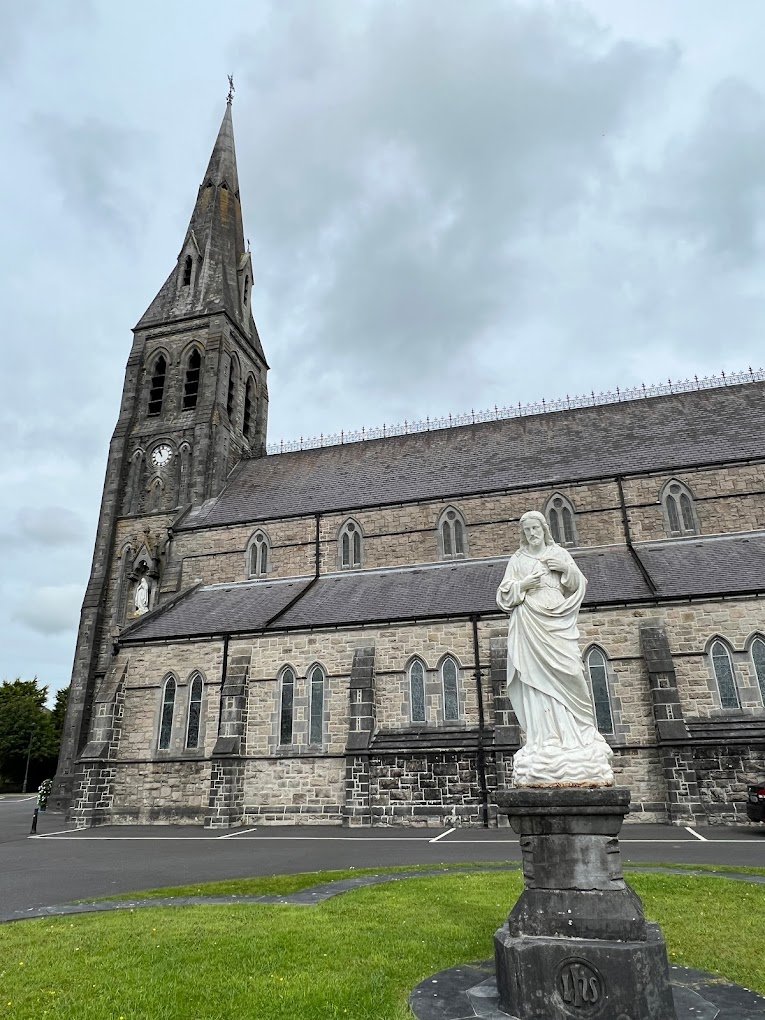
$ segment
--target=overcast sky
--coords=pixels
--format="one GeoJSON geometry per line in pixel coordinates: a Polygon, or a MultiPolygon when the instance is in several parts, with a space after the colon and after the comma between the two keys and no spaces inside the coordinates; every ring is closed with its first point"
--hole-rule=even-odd
{"type": "Polygon", "coordinates": [[[718,0],[588,0],[566,3],[508,0],[250,0],[113,3],[109,0],[0,2],[0,146],[2,341],[0,376],[0,680],[36,675],[53,690],[68,684],[83,590],[88,576],[108,443],[116,419],[131,331],[174,264],[225,105],[227,73],[235,74],[234,119],[244,217],[255,266],[253,309],[271,369],[269,441],[579,393],[762,366],[765,312],[765,3],[739,0],[723,11],[718,0]]]}

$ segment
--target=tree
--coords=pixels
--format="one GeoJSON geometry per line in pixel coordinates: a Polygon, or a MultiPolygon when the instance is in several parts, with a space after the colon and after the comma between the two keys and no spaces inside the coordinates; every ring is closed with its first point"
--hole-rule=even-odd
{"type": "Polygon", "coordinates": [[[28,788],[35,789],[38,783],[55,769],[60,739],[56,732],[53,713],[45,707],[47,687],[39,685],[37,678],[27,681],[18,679],[0,684],[0,785],[17,789],[22,787],[28,756],[30,764],[28,782],[28,788]]]}

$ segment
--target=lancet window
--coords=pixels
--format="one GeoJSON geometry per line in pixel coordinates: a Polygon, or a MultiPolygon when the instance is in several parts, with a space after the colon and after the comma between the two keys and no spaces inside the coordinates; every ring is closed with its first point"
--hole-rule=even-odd
{"type": "Polygon", "coordinates": [[[441,665],[441,673],[444,721],[455,721],[459,719],[458,672],[457,662],[449,655],[441,665]]]}
{"type": "Polygon", "coordinates": [[[246,439],[250,439],[252,429],[253,409],[255,398],[255,385],[251,375],[247,380],[245,388],[242,432],[246,439]]]}
{"type": "Polygon", "coordinates": [[[235,400],[235,395],[237,375],[237,361],[232,357],[230,363],[228,383],[226,407],[227,413],[229,420],[233,419],[235,400]]]}
{"type": "Polygon", "coordinates": [[[339,550],[339,560],[341,568],[347,569],[361,568],[363,555],[363,538],[361,530],[357,522],[349,520],[342,527],[338,538],[339,550]]]}
{"type": "Polygon", "coordinates": [[[606,656],[601,649],[594,647],[587,654],[586,663],[590,681],[597,725],[599,732],[606,734],[612,734],[614,730],[608,680],[608,664],[606,656]]]}
{"type": "Polygon", "coordinates": [[[199,389],[202,359],[199,351],[195,348],[191,353],[188,359],[184,385],[183,404],[183,410],[195,409],[197,402],[199,389]]]}
{"type": "Polygon", "coordinates": [[[295,674],[291,667],[286,667],[282,673],[280,687],[280,716],[279,743],[286,746],[293,743],[294,696],[295,674]]]}
{"type": "Polygon", "coordinates": [[[323,668],[318,665],[312,668],[310,672],[310,702],[309,743],[314,744],[321,744],[323,739],[324,697],[325,675],[323,668]]]}
{"type": "Polygon", "coordinates": [[[439,541],[442,559],[463,558],[467,552],[466,529],[465,521],[460,512],[453,507],[448,507],[441,515],[439,519],[439,541]]]}
{"type": "Polygon", "coordinates": [[[710,657],[720,699],[720,704],[723,709],[738,709],[740,705],[729,647],[719,638],[713,641],[710,647],[710,657]]]}
{"type": "Polygon", "coordinates": [[[192,280],[193,264],[193,260],[191,255],[187,255],[184,263],[183,276],[182,280],[183,286],[190,286],[192,280]]]}
{"type": "Polygon", "coordinates": [[[264,531],[258,530],[251,540],[248,550],[248,572],[250,577],[263,577],[267,575],[269,570],[270,552],[270,542],[267,535],[264,531]]]}
{"type": "Polygon", "coordinates": [[[411,722],[425,722],[425,669],[421,660],[415,658],[409,666],[410,714],[411,722]]]}
{"type": "Polygon", "coordinates": [[[700,530],[694,504],[693,497],[688,487],[676,480],[672,480],[663,488],[662,499],[666,528],[670,537],[699,534],[700,530]]]}
{"type": "Polygon", "coordinates": [[[750,650],[755,673],[760,691],[760,696],[765,706],[765,641],[760,637],[756,637],[752,642],[750,650]]]}
{"type": "Polygon", "coordinates": [[[165,681],[163,688],[158,745],[159,750],[165,750],[169,749],[171,740],[176,691],[176,681],[173,676],[169,676],[165,681]]]}
{"type": "Polygon", "coordinates": [[[186,739],[185,745],[187,749],[196,749],[199,745],[203,682],[200,674],[196,673],[190,683],[186,739]]]}
{"type": "Polygon", "coordinates": [[[574,510],[570,501],[563,496],[556,493],[548,502],[545,510],[551,533],[554,540],[557,544],[564,546],[573,546],[577,544],[577,536],[574,510]]]}
{"type": "Polygon", "coordinates": [[[167,368],[167,363],[164,355],[160,354],[155,361],[152,372],[147,411],[149,415],[159,415],[162,409],[166,378],[167,368]]]}

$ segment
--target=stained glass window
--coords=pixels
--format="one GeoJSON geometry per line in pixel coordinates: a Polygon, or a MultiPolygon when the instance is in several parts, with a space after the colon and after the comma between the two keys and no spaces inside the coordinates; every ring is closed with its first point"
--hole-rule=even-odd
{"type": "Polygon", "coordinates": [[[200,725],[202,698],[202,679],[200,675],[196,674],[193,679],[190,688],[188,718],[186,740],[186,748],[197,748],[199,744],[200,725]]]}
{"type": "Polygon", "coordinates": [[[752,643],[751,652],[753,662],[763,704],[765,704],[765,641],[757,637],[752,643]]]}
{"type": "Polygon", "coordinates": [[[170,747],[174,709],[176,690],[176,682],[173,677],[169,677],[165,682],[163,694],[163,699],[161,712],[160,729],[158,746],[160,750],[165,750],[170,747]]]}
{"type": "Polygon", "coordinates": [[[598,648],[592,648],[587,657],[587,664],[591,685],[597,726],[600,733],[613,734],[613,720],[608,688],[607,662],[604,654],[598,648]]]}
{"type": "Polygon", "coordinates": [[[449,721],[459,720],[458,686],[458,669],[455,661],[450,657],[445,659],[441,667],[443,690],[444,720],[449,721]]]}
{"type": "Polygon", "coordinates": [[[719,692],[721,707],[725,709],[736,709],[740,707],[738,695],[729,650],[721,640],[715,640],[711,647],[711,656],[713,669],[719,692]]]}
{"type": "Polygon", "coordinates": [[[280,744],[291,744],[293,739],[293,703],[295,675],[291,668],[286,668],[283,673],[281,680],[280,730],[280,744]]]}
{"type": "Polygon", "coordinates": [[[319,665],[312,669],[310,679],[310,724],[309,743],[318,744],[322,743],[323,737],[324,686],[324,671],[319,665]]]}
{"type": "Polygon", "coordinates": [[[414,660],[410,666],[409,670],[411,715],[412,722],[425,722],[425,716],[424,668],[422,662],[418,660],[414,660]]]}

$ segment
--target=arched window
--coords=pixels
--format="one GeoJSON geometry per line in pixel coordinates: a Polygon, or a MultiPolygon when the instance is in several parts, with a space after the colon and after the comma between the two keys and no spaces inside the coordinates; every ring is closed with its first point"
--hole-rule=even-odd
{"type": "Polygon", "coordinates": [[[752,642],[750,651],[759,688],[762,701],[765,706],[765,640],[757,636],[752,642]]]}
{"type": "Polygon", "coordinates": [[[167,363],[164,355],[160,354],[155,361],[152,372],[150,389],[149,393],[148,410],[148,415],[158,415],[161,413],[166,379],[167,363]]]}
{"type": "Polygon", "coordinates": [[[286,667],[281,675],[280,694],[280,719],[279,740],[282,745],[293,744],[293,710],[295,675],[291,667],[286,667]]]}
{"type": "Polygon", "coordinates": [[[196,408],[200,381],[201,367],[202,360],[199,351],[195,348],[191,353],[188,359],[184,386],[183,403],[183,411],[196,408]]]}
{"type": "Polygon", "coordinates": [[[713,670],[719,693],[721,708],[726,709],[738,709],[740,705],[730,652],[726,644],[721,639],[715,639],[710,646],[710,656],[713,670]]]}
{"type": "Polygon", "coordinates": [[[441,664],[441,674],[443,698],[444,721],[455,721],[459,719],[458,676],[458,669],[456,661],[449,655],[441,664]]]}
{"type": "Polygon", "coordinates": [[[549,500],[545,509],[545,514],[547,518],[552,536],[556,543],[563,546],[574,546],[577,542],[577,538],[574,509],[570,501],[556,492],[549,500]]]}
{"type": "Polygon", "coordinates": [[[191,451],[190,447],[187,443],[183,443],[180,448],[178,462],[178,502],[180,506],[184,506],[189,500],[190,464],[191,451]]]}
{"type": "Polygon", "coordinates": [[[606,656],[598,647],[591,649],[587,655],[586,662],[589,675],[598,730],[603,734],[613,734],[613,720],[608,685],[608,668],[606,656]]]}
{"type": "Polygon", "coordinates": [[[159,750],[165,750],[169,749],[171,740],[173,719],[176,691],[176,682],[174,676],[169,676],[165,681],[163,689],[158,746],[159,750]]]}
{"type": "Polygon", "coordinates": [[[267,535],[264,531],[258,530],[251,540],[248,550],[248,572],[250,577],[263,577],[267,575],[269,570],[270,548],[270,542],[267,535]]]}
{"type": "Polygon", "coordinates": [[[321,744],[323,740],[324,687],[325,676],[323,668],[317,665],[310,672],[310,707],[309,740],[310,744],[321,744]]]}
{"type": "Polygon", "coordinates": [[[361,530],[357,522],[350,520],[342,526],[339,537],[339,562],[342,569],[352,569],[361,567],[363,555],[363,538],[361,530]]]}
{"type": "Polygon", "coordinates": [[[242,430],[245,438],[250,439],[253,417],[253,407],[255,391],[254,381],[251,375],[247,380],[245,388],[243,420],[242,430]]]}
{"type": "Polygon", "coordinates": [[[410,716],[412,722],[425,722],[425,670],[421,660],[415,658],[409,666],[410,716]]]}
{"type": "Polygon", "coordinates": [[[439,519],[439,538],[441,555],[443,559],[461,558],[465,556],[467,551],[465,520],[457,509],[449,506],[441,515],[439,519]]]}
{"type": "Polygon", "coordinates": [[[245,276],[243,291],[243,306],[246,310],[249,296],[249,289],[250,283],[249,276],[245,276]]]}
{"type": "Polygon", "coordinates": [[[184,263],[183,276],[182,280],[183,286],[190,286],[192,278],[193,262],[191,255],[187,255],[184,263]]]}
{"type": "Polygon", "coordinates": [[[196,673],[191,682],[189,692],[188,714],[185,745],[187,749],[194,749],[199,746],[201,711],[202,702],[203,682],[200,674],[196,673]]]}
{"type": "Polygon", "coordinates": [[[235,399],[235,390],[237,375],[237,364],[236,359],[232,356],[230,363],[226,408],[229,419],[233,419],[235,399]]]}
{"type": "Polygon", "coordinates": [[[680,482],[673,479],[664,486],[661,498],[664,511],[666,529],[670,537],[699,534],[700,530],[694,504],[693,497],[687,486],[680,482]]]}

